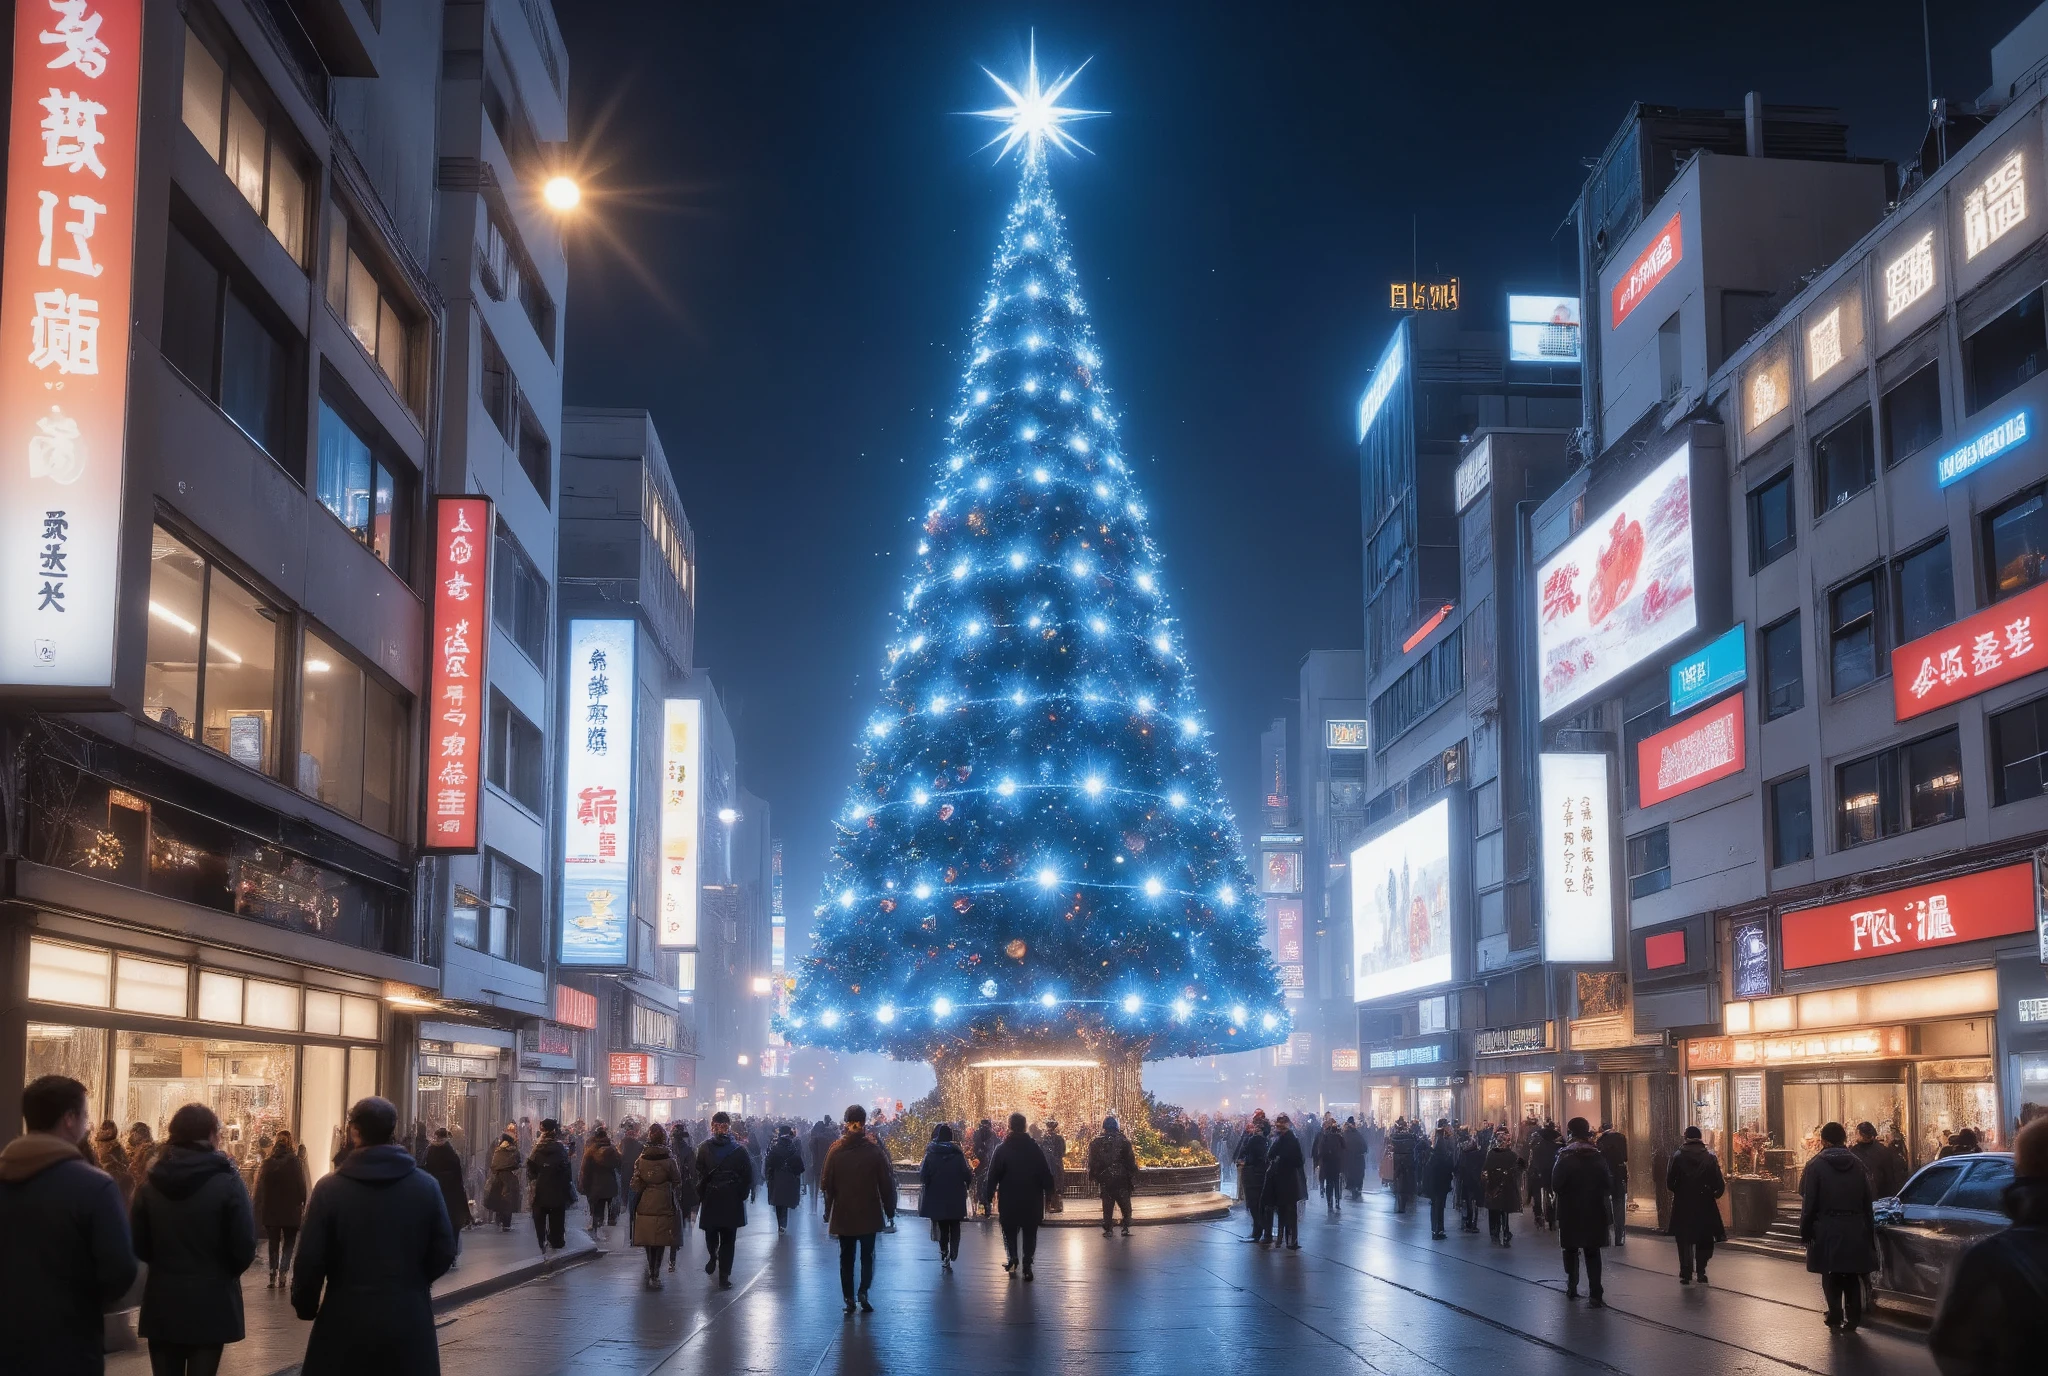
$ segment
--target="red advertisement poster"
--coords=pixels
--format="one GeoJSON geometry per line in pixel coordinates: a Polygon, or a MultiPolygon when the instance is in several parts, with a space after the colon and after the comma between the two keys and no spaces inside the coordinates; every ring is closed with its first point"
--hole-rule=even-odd
{"type": "Polygon", "coordinates": [[[1892,665],[1896,720],[1903,721],[2023,677],[2048,666],[2048,654],[2043,654],[2037,635],[2048,631],[2048,582],[1893,650],[1892,665]]]}
{"type": "Polygon", "coordinates": [[[609,1053],[609,1082],[615,1086],[643,1086],[658,1082],[659,1076],[654,1056],[640,1053],[615,1053],[609,1053]]]}
{"type": "Polygon", "coordinates": [[[1683,257],[1681,217],[1675,213],[1650,241],[1613,287],[1611,295],[1611,328],[1618,327],[1683,257]]]}
{"type": "Polygon", "coordinates": [[[1640,806],[1646,808],[1741,771],[1747,762],[1743,695],[1739,694],[1638,743],[1638,770],[1640,806]]]}
{"type": "Polygon", "coordinates": [[[1783,969],[1791,970],[1908,952],[2033,931],[2035,927],[2034,865],[2028,861],[1817,907],[1786,912],[1781,919],[1781,958],[1783,969]]]}
{"type": "Polygon", "coordinates": [[[435,580],[432,590],[424,786],[426,818],[422,849],[438,853],[475,853],[478,847],[485,698],[485,654],[489,632],[489,556],[493,526],[492,503],[484,497],[439,497],[434,502],[435,580]]]}

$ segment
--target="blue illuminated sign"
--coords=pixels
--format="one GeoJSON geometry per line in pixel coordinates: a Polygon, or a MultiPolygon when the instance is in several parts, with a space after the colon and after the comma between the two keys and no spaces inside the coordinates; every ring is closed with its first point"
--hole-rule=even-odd
{"type": "Polygon", "coordinates": [[[1677,714],[1744,683],[1747,675],[1747,642],[1745,625],[1740,623],[1692,655],[1674,663],[1670,668],[1670,712],[1677,714]]]}
{"type": "Polygon", "coordinates": [[[2030,436],[2029,413],[2023,410],[2009,417],[1955,450],[1940,457],[1935,464],[1939,485],[1945,488],[1997,458],[2030,436]]]}

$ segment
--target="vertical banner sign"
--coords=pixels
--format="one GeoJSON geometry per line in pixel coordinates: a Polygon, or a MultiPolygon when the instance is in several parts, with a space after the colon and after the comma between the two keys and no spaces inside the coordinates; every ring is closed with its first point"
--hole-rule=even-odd
{"type": "Polygon", "coordinates": [[[484,732],[490,548],[494,526],[492,501],[482,497],[438,497],[434,502],[435,580],[431,596],[426,782],[423,790],[427,809],[422,850],[434,853],[474,853],[478,851],[484,732]]]}
{"type": "Polygon", "coordinates": [[[1614,960],[1612,866],[1613,827],[1609,802],[1608,758],[1602,753],[1546,753],[1539,756],[1543,894],[1542,951],[1545,962],[1602,963],[1614,960]]]}
{"type": "Polygon", "coordinates": [[[4,274],[0,274],[0,686],[104,694],[113,689],[136,202],[142,0],[21,0],[15,10],[11,118],[7,158],[4,274]]]}
{"type": "Polygon", "coordinates": [[[571,620],[564,697],[567,721],[560,961],[565,966],[625,967],[630,963],[632,793],[634,780],[635,623],[625,620],[571,620]]]}
{"type": "Polygon", "coordinates": [[[662,948],[693,949],[698,945],[701,784],[702,756],[702,703],[693,699],[668,699],[664,705],[663,784],[660,825],[662,867],[659,900],[658,943],[662,948]]]}

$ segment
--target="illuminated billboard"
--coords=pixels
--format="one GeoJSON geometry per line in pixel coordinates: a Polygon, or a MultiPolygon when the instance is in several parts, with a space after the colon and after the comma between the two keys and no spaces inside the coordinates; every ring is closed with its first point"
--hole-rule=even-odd
{"type": "Polygon", "coordinates": [[[1689,445],[1682,445],[1606,512],[1587,521],[1582,531],[1539,568],[1536,582],[1539,716],[1548,720],[1693,630],[1698,623],[1689,445]]]}
{"type": "Polygon", "coordinates": [[[483,759],[486,653],[490,636],[487,604],[494,509],[488,497],[435,497],[433,507],[435,583],[431,591],[428,697],[429,723],[425,797],[427,812],[422,850],[435,853],[474,853],[478,848],[483,759]]]}
{"type": "Polygon", "coordinates": [[[1578,364],[1581,360],[1580,302],[1577,296],[1510,295],[1508,299],[1508,361],[1560,364],[1578,364]]]}
{"type": "Polygon", "coordinates": [[[564,966],[624,967],[630,963],[632,798],[634,779],[635,624],[628,620],[571,620],[569,625],[565,702],[567,725],[563,830],[562,915],[559,961],[564,966]]]}
{"type": "Polygon", "coordinates": [[[1396,330],[1373,372],[1371,381],[1361,399],[1358,412],[1358,439],[1362,443],[1391,395],[1404,370],[1406,343],[1405,321],[1396,330]]]}
{"type": "Polygon", "coordinates": [[[1367,841],[1351,853],[1354,1000],[1362,1002],[1448,982],[1453,978],[1451,919],[1450,800],[1445,797],[1401,823],[1367,841]]]}
{"type": "Polygon", "coordinates": [[[698,945],[702,736],[702,703],[693,699],[668,699],[664,704],[664,741],[660,828],[661,870],[657,941],[662,948],[690,949],[698,945]]]}
{"type": "Polygon", "coordinates": [[[1614,960],[1612,875],[1613,825],[1609,800],[1608,756],[1589,753],[1546,753],[1539,755],[1539,779],[1542,814],[1542,955],[1547,962],[1606,962],[1614,960]]]}

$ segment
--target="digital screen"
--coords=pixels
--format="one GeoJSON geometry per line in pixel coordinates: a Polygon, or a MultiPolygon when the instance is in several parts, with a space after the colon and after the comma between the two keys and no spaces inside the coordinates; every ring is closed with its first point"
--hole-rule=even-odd
{"type": "Polygon", "coordinates": [[[1447,797],[1360,846],[1351,855],[1354,1000],[1364,1001],[1449,982],[1453,977],[1451,932],[1450,805],[1447,797]]]}
{"type": "Polygon", "coordinates": [[[657,940],[662,948],[694,948],[698,942],[698,929],[702,736],[702,704],[694,699],[668,699],[664,704],[664,745],[661,808],[661,844],[662,862],[657,940]]]}
{"type": "Polygon", "coordinates": [[[1508,357],[1510,361],[1562,364],[1577,364],[1582,360],[1581,345],[1580,301],[1575,296],[1511,295],[1508,299],[1508,357]]]}
{"type": "Polygon", "coordinates": [[[570,623],[564,703],[567,720],[560,963],[566,966],[626,966],[630,957],[632,795],[634,775],[635,624],[624,620],[575,620],[570,623]]]}
{"type": "Polygon", "coordinates": [[[1609,801],[1608,756],[1589,753],[1546,753],[1539,756],[1544,917],[1542,925],[1542,958],[1554,962],[1606,962],[1614,959],[1612,865],[1613,826],[1609,801]]]}

